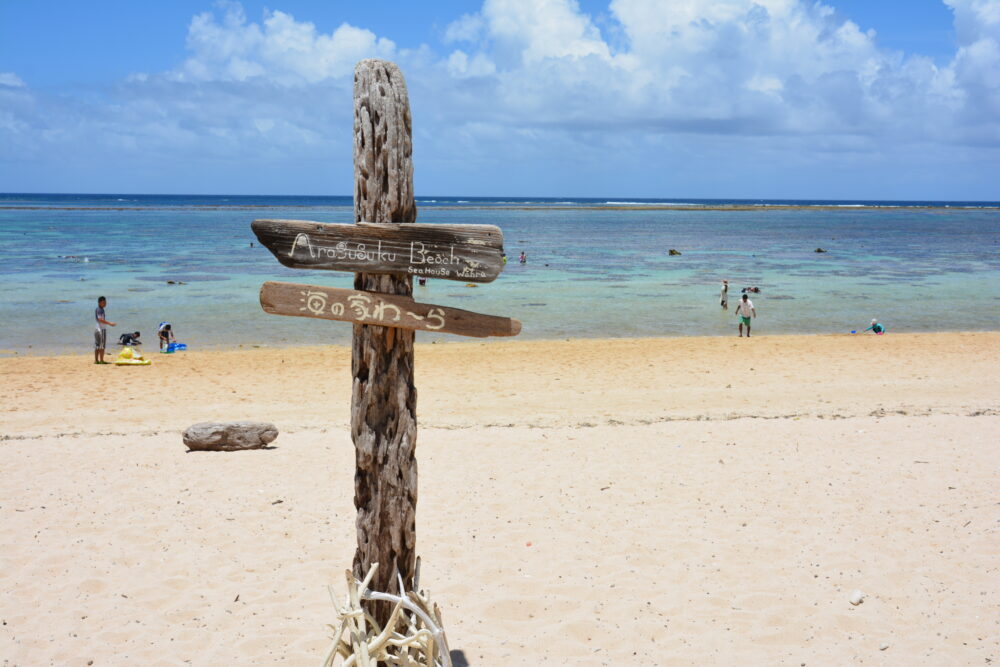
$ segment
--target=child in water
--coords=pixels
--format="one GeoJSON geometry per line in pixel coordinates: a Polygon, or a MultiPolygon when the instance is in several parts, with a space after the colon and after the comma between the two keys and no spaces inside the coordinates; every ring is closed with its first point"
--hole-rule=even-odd
{"type": "Polygon", "coordinates": [[[119,344],[126,346],[141,345],[140,335],[140,331],[136,331],[132,333],[124,333],[120,336],[119,340],[119,344]]]}
{"type": "Polygon", "coordinates": [[[885,327],[878,322],[876,318],[871,321],[871,326],[863,331],[873,331],[877,335],[883,335],[885,332],[885,327]]]}

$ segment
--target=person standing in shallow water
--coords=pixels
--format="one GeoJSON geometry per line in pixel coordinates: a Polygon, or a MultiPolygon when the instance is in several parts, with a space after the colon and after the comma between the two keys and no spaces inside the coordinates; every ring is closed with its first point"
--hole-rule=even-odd
{"type": "Polygon", "coordinates": [[[728,280],[722,280],[722,285],[720,295],[720,304],[723,309],[726,310],[728,309],[728,280]]]}
{"type": "Polygon", "coordinates": [[[740,337],[742,337],[744,324],[746,327],[747,337],[750,337],[751,322],[751,317],[756,318],[756,312],[752,302],[744,292],[736,310],[736,314],[740,321],[738,327],[740,337]]]}
{"type": "Polygon", "coordinates": [[[169,349],[170,341],[176,342],[176,338],[172,329],[172,325],[168,322],[161,322],[158,327],[157,333],[161,352],[169,349]]]}
{"type": "Polygon", "coordinates": [[[108,364],[104,359],[107,337],[107,326],[115,326],[115,323],[107,320],[105,312],[106,298],[102,295],[98,300],[98,306],[95,312],[96,327],[95,334],[95,364],[108,364]]]}

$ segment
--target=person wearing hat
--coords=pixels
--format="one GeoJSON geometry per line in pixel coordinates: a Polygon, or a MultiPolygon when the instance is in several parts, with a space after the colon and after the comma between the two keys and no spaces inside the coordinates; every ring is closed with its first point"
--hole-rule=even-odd
{"type": "Polygon", "coordinates": [[[877,319],[872,319],[871,326],[863,331],[873,331],[877,335],[883,335],[885,332],[885,327],[878,322],[877,319]]]}
{"type": "Polygon", "coordinates": [[[739,336],[743,337],[743,327],[746,325],[747,337],[750,337],[751,317],[756,318],[756,312],[752,302],[749,300],[748,295],[744,293],[736,308],[736,314],[740,321],[738,326],[739,332],[739,336]]]}
{"type": "Polygon", "coordinates": [[[161,352],[167,350],[168,350],[171,340],[176,341],[175,335],[169,322],[161,322],[158,326],[157,333],[161,352]]]}

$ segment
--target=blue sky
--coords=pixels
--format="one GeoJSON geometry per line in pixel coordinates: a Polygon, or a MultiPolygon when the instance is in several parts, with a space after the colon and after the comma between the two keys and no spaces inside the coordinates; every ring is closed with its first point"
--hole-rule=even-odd
{"type": "Polygon", "coordinates": [[[169,3],[103,2],[0,2],[0,191],[297,194],[351,193],[351,74],[354,62],[368,56],[397,61],[407,78],[413,115],[416,190],[425,195],[486,195],[1000,200],[1000,0],[813,1],[789,0],[487,0],[483,2],[224,2],[177,0],[169,3]]]}

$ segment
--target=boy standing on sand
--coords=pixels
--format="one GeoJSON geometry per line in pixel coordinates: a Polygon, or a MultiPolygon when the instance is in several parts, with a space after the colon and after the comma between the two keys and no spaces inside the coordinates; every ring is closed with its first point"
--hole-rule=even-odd
{"type": "Polygon", "coordinates": [[[107,336],[107,326],[115,326],[115,323],[107,320],[105,314],[106,298],[102,295],[98,300],[98,306],[95,312],[96,327],[95,334],[95,364],[107,364],[104,359],[107,336]]]}
{"type": "Polygon", "coordinates": [[[751,321],[751,317],[756,318],[756,312],[752,302],[748,298],[747,294],[744,293],[736,309],[736,316],[740,318],[739,329],[739,336],[742,337],[743,333],[743,327],[745,324],[747,331],[747,337],[750,337],[751,321]]]}

